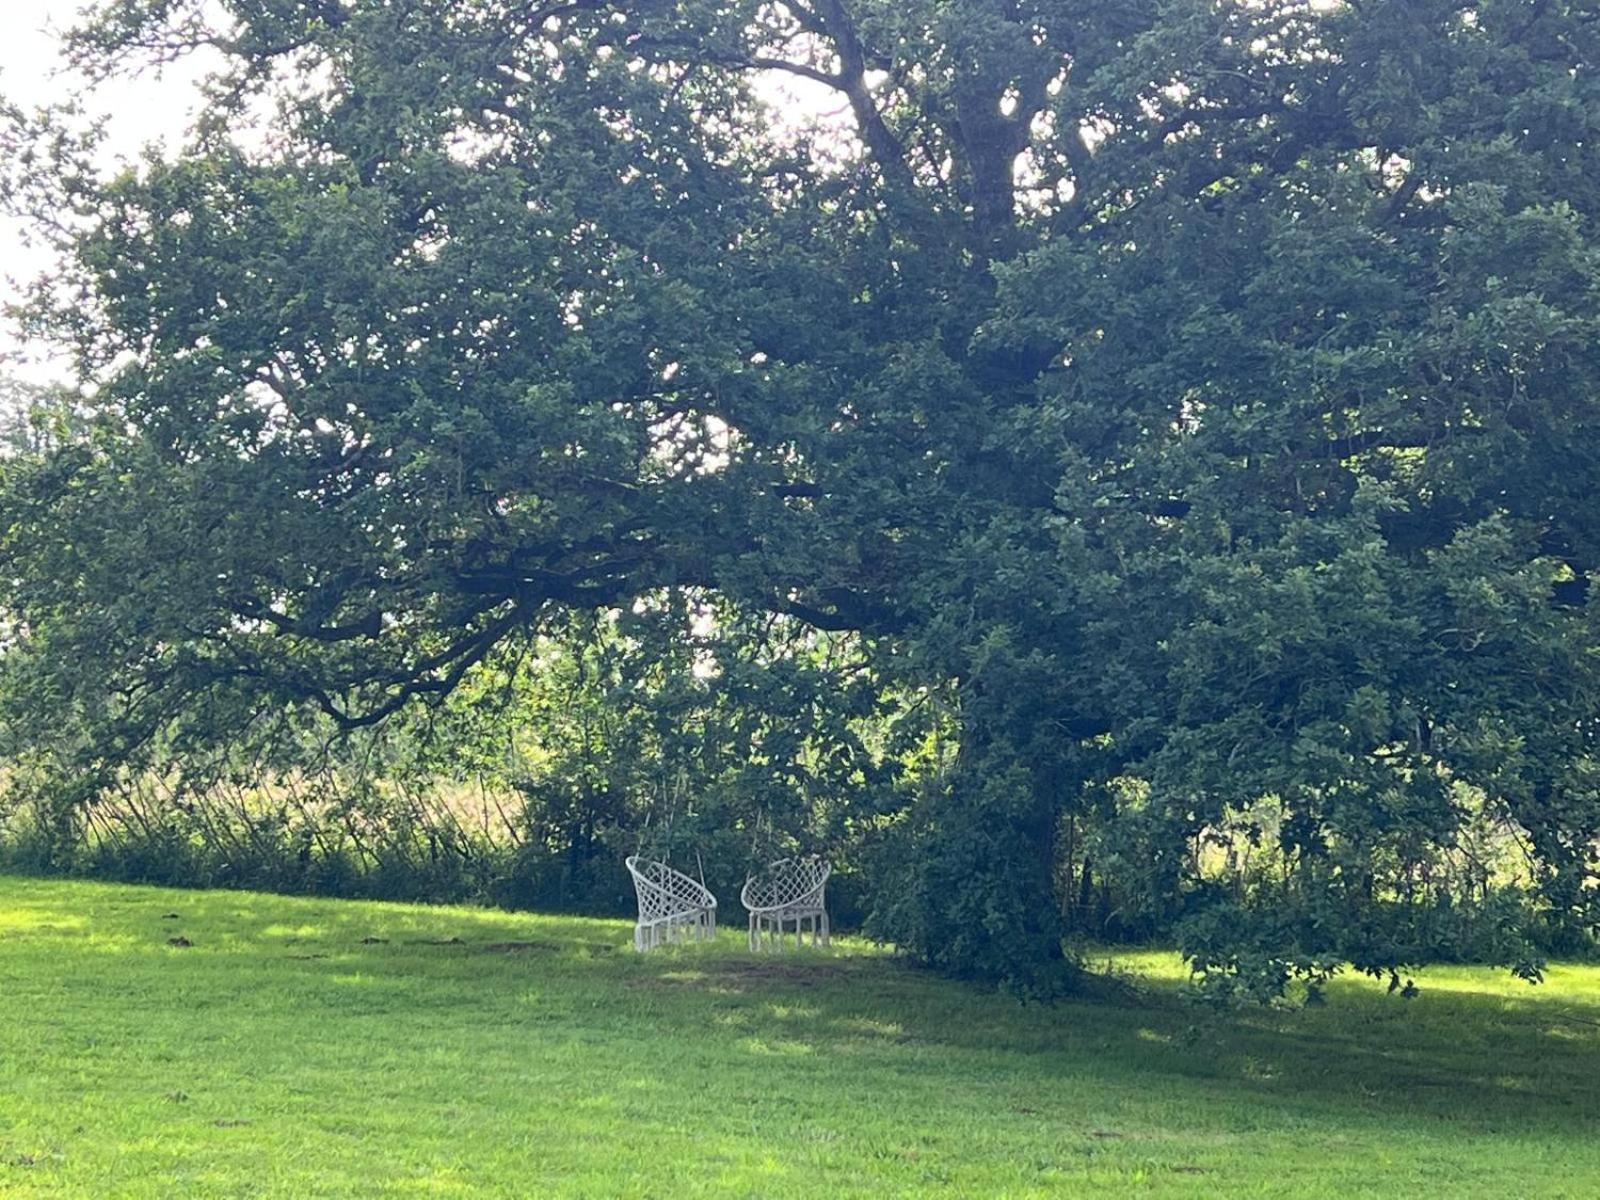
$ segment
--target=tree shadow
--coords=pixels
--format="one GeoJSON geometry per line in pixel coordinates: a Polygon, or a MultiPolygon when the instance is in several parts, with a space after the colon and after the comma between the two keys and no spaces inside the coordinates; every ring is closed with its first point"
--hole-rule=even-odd
{"type": "Polygon", "coordinates": [[[1325,1007],[1215,1010],[1185,998],[1175,984],[1145,984],[1118,1001],[1103,996],[1026,1006],[995,992],[934,977],[884,955],[859,958],[778,963],[711,959],[691,973],[662,971],[650,978],[650,987],[697,991],[724,1010],[723,1024],[834,1055],[853,1055],[864,1069],[892,1065],[910,1047],[989,1061],[996,1076],[1023,1062],[1029,1070],[1140,1088],[1192,1091],[1201,1103],[1263,1102],[1283,1113],[1313,1112],[1380,1120],[1400,1108],[1413,1118],[1450,1122],[1466,1131],[1594,1130],[1600,1106],[1600,1003],[1577,997],[1548,998],[1425,988],[1414,1000],[1387,995],[1364,980],[1335,982],[1325,1007]]]}

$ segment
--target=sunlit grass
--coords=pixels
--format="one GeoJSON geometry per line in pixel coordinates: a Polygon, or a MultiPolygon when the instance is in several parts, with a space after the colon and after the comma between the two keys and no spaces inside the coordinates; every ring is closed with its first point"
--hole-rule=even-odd
{"type": "Polygon", "coordinates": [[[1540,988],[1480,968],[1429,968],[1414,1001],[1389,996],[1368,980],[1336,982],[1323,1009],[1212,1014],[1179,999],[1182,965],[1170,954],[1116,951],[1099,955],[1142,986],[1040,1009],[922,974],[865,945],[757,960],[731,930],[716,945],[634,956],[627,923],[440,908],[0,879],[0,1196],[747,1196],[1372,1195],[1595,1196],[1600,1188],[1600,969],[1561,965],[1540,988]]]}

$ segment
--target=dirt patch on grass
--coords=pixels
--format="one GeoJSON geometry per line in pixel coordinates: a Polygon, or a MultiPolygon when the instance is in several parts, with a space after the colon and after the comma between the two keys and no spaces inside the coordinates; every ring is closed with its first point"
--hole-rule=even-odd
{"type": "Polygon", "coordinates": [[[813,962],[756,960],[747,962],[724,962],[628,980],[627,986],[646,989],[665,988],[739,990],[773,984],[789,987],[808,988],[832,981],[848,973],[850,969],[846,964],[826,960],[813,962]]]}
{"type": "Polygon", "coordinates": [[[614,945],[583,942],[563,942],[545,939],[501,941],[474,945],[473,949],[483,953],[502,954],[548,954],[571,953],[591,957],[614,954],[617,949],[614,945]]]}
{"type": "Polygon", "coordinates": [[[566,948],[562,944],[550,941],[533,940],[535,941],[506,941],[483,944],[479,949],[486,953],[511,954],[528,953],[549,953],[558,952],[566,948]]]}

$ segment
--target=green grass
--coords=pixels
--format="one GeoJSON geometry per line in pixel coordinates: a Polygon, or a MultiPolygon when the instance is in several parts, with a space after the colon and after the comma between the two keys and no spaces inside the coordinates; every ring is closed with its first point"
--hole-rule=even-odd
{"type": "Polygon", "coordinates": [[[1541,988],[1478,969],[1430,969],[1411,1002],[1354,979],[1332,987],[1326,1008],[1209,1015],[1178,999],[1171,955],[1126,955],[1121,965],[1153,980],[1143,998],[1069,1002],[1044,1010],[916,972],[863,946],[755,960],[730,930],[718,945],[634,956],[627,924],[480,911],[0,878],[0,1196],[721,1196],[1372,1195],[1597,1196],[1600,1182],[1600,968],[1560,966],[1541,988]]]}

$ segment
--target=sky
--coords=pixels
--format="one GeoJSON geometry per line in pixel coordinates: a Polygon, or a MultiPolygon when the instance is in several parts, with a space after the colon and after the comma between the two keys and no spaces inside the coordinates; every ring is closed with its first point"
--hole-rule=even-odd
{"type": "MultiPolygon", "coordinates": [[[[58,52],[58,32],[74,23],[83,0],[0,0],[5,16],[4,38],[0,38],[0,95],[24,108],[64,100],[83,82],[67,71],[58,52]]],[[[152,76],[110,82],[99,86],[84,99],[88,110],[109,115],[106,165],[132,157],[148,142],[180,139],[193,113],[195,70],[175,67],[159,79],[152,76]]],[[[48,269],[49,257],[24,243],[24,231],[18,223],[0,214],[0,306],[18,297],[18,285],[48,269]]],[[[61,365],[42,359],[36,348],[22,347],[8,321],[0,319],[0,373],[41,383],[62,377],[61,365]]]]}

